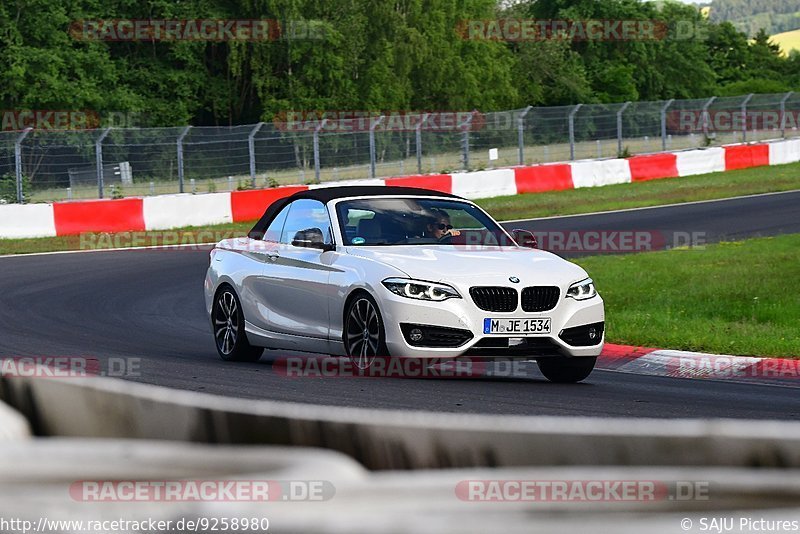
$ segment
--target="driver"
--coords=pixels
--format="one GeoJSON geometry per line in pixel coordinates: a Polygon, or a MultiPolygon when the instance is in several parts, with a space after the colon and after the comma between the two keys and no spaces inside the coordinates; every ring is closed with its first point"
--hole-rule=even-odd
{"type": "Polygon", "coordinates": [[[427,235],[436,239],[441,240],[460,235],[460,231],[453,228],[448,213],[440,209],[436,209],[431,211],[433,216],[427,227],[427,235]]]}

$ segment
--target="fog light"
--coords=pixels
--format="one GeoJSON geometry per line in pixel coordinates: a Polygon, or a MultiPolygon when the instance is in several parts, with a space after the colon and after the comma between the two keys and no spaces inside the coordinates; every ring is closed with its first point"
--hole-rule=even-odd
{"type": "Polygon", "coordinates": [[[409,339],[414,342],[418,342],[422,340],[423,338],[423,333],[421,329],[415,328],[410,331],[409,335],[409,339]]]}
{"type": "Polygon", "coordinates": [[[598,337],[598,333],[595,327],[590,327],[588,331],[589,338],[592,340],[594,340],[598,337]]]}

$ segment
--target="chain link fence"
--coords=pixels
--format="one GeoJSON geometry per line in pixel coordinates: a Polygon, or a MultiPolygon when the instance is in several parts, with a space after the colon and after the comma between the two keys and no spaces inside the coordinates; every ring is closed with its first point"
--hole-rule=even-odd
{"type": "Polygon", "coordinates": [[[28,129],[24,131],[0,132],[0,202],[28,202],[224,191],[415,174],[441,173],[592,158],[625,157],[638,154],[797,136],[800,118],[800,94],[786,93],[700,99],[529,108],[489,113],[476,112],[369,115],[356,120],[338,118],[309,121],[265,123],[228,127],[111,128],[65,131],[28,129]]]}

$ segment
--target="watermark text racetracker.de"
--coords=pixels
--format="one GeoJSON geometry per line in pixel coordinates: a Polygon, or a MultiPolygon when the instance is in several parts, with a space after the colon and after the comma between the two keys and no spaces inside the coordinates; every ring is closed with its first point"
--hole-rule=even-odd
{"type": "Polygon", "coordinates": [[[665,365],[668,376],[684,378],[727,379],[748,378],[788,379],[795,382],[800,376],[800,367],[795,360],[787,358],[766,358],[713,355],[704,355],[697,357],[689,357],[675,356],[668,359],[665,365]]]}
{"type": "Polygon", "coordinates": [[[330,31],[329,25],[323,21],[315,20],[235,19],[97,19],[95,20],[76,20],[72,22],[69,32],[74,39],[84,41],[197,41],[206,42],[251,41],[255,42],[285,40],[325,40],[330,31]]]}
{"type": "Polygon", "coordinates": [[[456,26],[456,32],[462,39],[485,41],[509,41],[513,42],[554,40],[575,41],[638,41],[677,40],[706,40],[709,36],[707,25],[691,20],[682,20],[667,22],[659,20],[637,19],[544,19],[503,18],[499,19],[472,19],[459,21],[456,26]]]}
{"type": "MultiPolygon", "coordinates": [[[[680,231],[666,232],[651,230],[582,230],[578,231],[531,231],[539,249],[557,253],[572,253],[593,254],[639,252],[686,248],[703,249],[708,239],[705,231],[680,231]]],[[[262,252],[273,244],[273,236],[267,236],[263,239],[250,239],[233,230],[217,231],[191,231],[171,230],[167,231],[137,231],[113,233],[84,233],[77,237],[80,250],[108,250],[124,248],[152,248],[158,250],[181,250],[186,251],[209,250],[212,245],[227,240],[226,246],[233,246],[255,252],[262,252]]],[[[463,249],[480,251],[487,247],[500,247],[501,251],[511,243],[508,237],[483,230],[461,230],[450,244],[463,249]]]]}
{"type": "Polygon", "coordinates": [[[310,502],[321,502],[333,499],[336,492],[334,485],[328,480],[295,480],[193,479],[191,480],[83,480],[72,483],[69,488],[70,497],[75,501],[96,503],[115,502],[310,502]]]}
{"type": "Polygon", "coordinates": [[[0,376],[8,378],[79,378],[103,376],[120,378],[141,376],[141,358],[129,357],[111,357],[103,359],[79,356],[18,356],[4,357],[0,356],[0,376]]]}
{"type": "Polygon", "coordinates": [[[621,480],[463,480],[456,485],[455,492],[458,499],[470,502],[546,502],[550,503],[621,502],[695,501],[708,501],[710,497],[710,483],[706,481],[621,480]]]}

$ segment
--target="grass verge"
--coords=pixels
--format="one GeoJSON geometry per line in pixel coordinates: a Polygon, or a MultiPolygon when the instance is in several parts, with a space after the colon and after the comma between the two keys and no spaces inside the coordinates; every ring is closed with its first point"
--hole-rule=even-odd
{"type": "Polygon", "coordinates": [[[576,260],[592,275],[606,304],[607,320],[607,341],[616,343],[724,354],[800,358],[800,331],[798,324],[800,305],[795,285],[800,278],[800,233],[782,236],[721,243],[698,249],[674,250],[619,256],[596,256],[576,260]]]}
{"type": "Polygon", "coordinates": [[[718,199],[754,194],[800,189],[800,162],[785,165],[753,168],[686,177],[655,180],[628,184],[621,184],[592,188],[584,188],[561,191],[490,198],[478,201],[481,206],[498,219],[504,220],[574,214],[718,199]]]}

